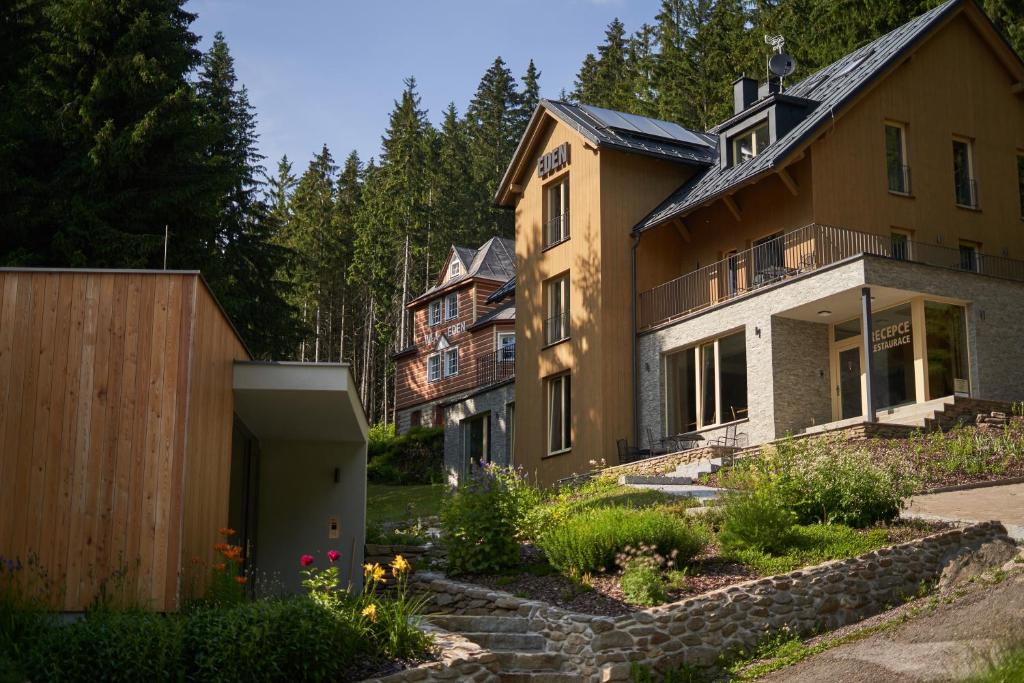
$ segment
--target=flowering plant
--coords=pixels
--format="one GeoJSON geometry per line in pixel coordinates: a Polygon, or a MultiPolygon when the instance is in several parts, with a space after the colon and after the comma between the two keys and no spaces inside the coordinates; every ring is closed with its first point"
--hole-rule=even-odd
{"type": "MultiPolygon", "coordinates": [[[[218,529],[218,533],[225,538],[225,542],[214,544],[213,548],[220,556],[219,561],[211,563],[212,577],[209,590],[209,600],[215,604],[226,605],[241,603],[245,598],[245,585],[249,582],[243,571],[244,559],[241,546],[226,542],[237,534],[236,530],[227,527],[218,529]]],[[[202,564],[202,558],[193,558],[193,564],[202,564]]]]}
{"type": "Polygon", "coordinates": [[[316,559],[311,555],[305,554],[300,557],[301,574],[305,577],[301,583],[307,590],[310,598],[319,606],[330,609],[337,609],[344,597],[339,586],[339,573],[336,564],[341,555],[335,550],[328,550],[327,555],[329,566],[323,569],[313,566],[316,559]]]}

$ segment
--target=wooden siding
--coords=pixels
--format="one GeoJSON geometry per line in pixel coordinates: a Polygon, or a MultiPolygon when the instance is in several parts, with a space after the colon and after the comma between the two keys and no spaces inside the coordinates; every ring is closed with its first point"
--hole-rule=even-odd
{"type": "MultiPolygon", "coordinates": [[[[70,612],[86,609],[102,592],[133,604],[161,610],[174,609],[178,603],[184,497],[183,492],[190,374],[202,378],[210,371],[191,357],[196,299],[213,301],[196,275],[174,273],[0,270],[0,555],[30,559],[50,577],[52,607],[70,612]]],[[[203,321],[199,332],[235,336],[223,318],[215,324],[203,321]]],[[[230,434],[231,395],[219,396],[230,434]]],[[[207,442],[208,451],[223,446],[229,458],[230,440],[225,443],[207,442]]],[[[197,438],[190,450],[203,447],[197,438]]]]}
{"type": "MultiPolygon", "coordinates": [[[[502,283],[485,280],[472,280],[455,291],[459,301],[459,315],[453,320],[444,320],[438,325],[430,327],[428,317],[430,302],[439,299],[443,300],[450,292],[420,304],[412,312],[413,339],[416,349],[415,354],[398,359],[396,370],[396,387],[397,409],[403,410],[424,402],[472,390],[477,386],[475,360],[479,355],[492,352],[495,344],[495,326],[489,325],[477,330],[468,329],[480,318],[502,304],[488,304],[486,300],[502,283]],[[431,335],[439,332],[445,335],[448,328],[462,323],[466,324],[466,331],[448,338],[449,345],[459,348],[459,371],[457,375],[432,382],[427,381],[427,359],[436,350],[436,342],[431,335]]],[[[499,322],[495,325],[511,329],[512,321],[499,322]]]]}

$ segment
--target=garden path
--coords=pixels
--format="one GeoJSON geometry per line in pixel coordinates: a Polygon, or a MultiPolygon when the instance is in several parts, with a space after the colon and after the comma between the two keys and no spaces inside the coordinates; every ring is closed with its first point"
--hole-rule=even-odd
{"type": "Polygon", "coordinates": [[[970,522],[1000,520],[1006,528],[1009,535],[1019,542],[1024,541],[1024,483],[1016,483],[922,495],[912,499],[910,507],[902,514],[903,518],[916,518],[929,520],[970,522]]]}

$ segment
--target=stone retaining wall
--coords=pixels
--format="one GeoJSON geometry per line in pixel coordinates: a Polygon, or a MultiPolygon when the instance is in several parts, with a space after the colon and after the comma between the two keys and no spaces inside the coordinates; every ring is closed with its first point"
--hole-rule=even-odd
{"type": "Polygon", "coordinates": [[[684,451],[651,457],[633,462],[608,467],[560,480],[561,484],[571,483],[576,484],[600,476],[618,477],[622,475],[660,475],[669,473],[675,470],[678,466],[717,458],[727,458],[740,450],[739,448],[723,446],[705,446],[684,451]]]}
{"type": "Polygon", "coordinates": [[[782,575],[749,581],[676,602],[616,618],[600,617],[568,612],[537,601],[524,600],[502,592],[455,582],[434,574],[417,574],[414,585],[432,592],[432,610],[461,614],[530,617],[541,627],[535,632],[548,638],[548,651],[563,654],[582,678],[609,681],[629,680],[630,662],[664,670],[684,664],[710,664],[724,651],[755,646],[767,632],[786,626],[798,632],[832,629],[864,619],[917,593],[922,586],[936,582],[951,559],[975,551],[988,542],[1009,542],[1005,528],[996,521],[950,530],[847,560],[835,561],[782,575]]]}
{"type": "Polygon", "coordinates": [[[499,681],[497,656],[460,635],[438,629],[425,623],[422,628],[434,636],[435,649],[439,654],[438,660],[379,678],[369,679],[364,683],[404,683],[442,681],[470,681],[474,683],[495,683],[499,681]]]}

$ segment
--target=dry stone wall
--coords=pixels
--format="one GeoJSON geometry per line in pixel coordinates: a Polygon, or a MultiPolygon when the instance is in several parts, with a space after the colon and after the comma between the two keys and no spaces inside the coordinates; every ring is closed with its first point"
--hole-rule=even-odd
{"type": "Polygon", "coordinates": [[[459,635],[436,629],[428,624],[423,627],[434,636],[435,649],[439,654],[438,660],[416,667],[403,670],[380,678],[370,679],[364,683],[404,683],[444,681],[466,681],[476,683],[495,683],[500,680],[498,673],[498,656],[459,635]]]}
{"type": "Polygon", "coordinates": [[[800,632],[832,629],[861,620],[917,593],[921,587],[937,581],[948,563],[993,543],[1011,543],[1002,524],[988,522],[942,532],[847,560],[831,562],[782,575],[750,581],[663,606],[615,618],[578,614],[501,592],[452,581],[435,574],[416,574],[414,584],[432,595],[429,610],[458,614],[530,617],[536,633],[547,637],[547,652],[561,653],[583,680],[628,681],[631,662],[664,670],[684,664],[710,665],[723,651],[754,646],[769,632],[784,627],[800,632]]]}

